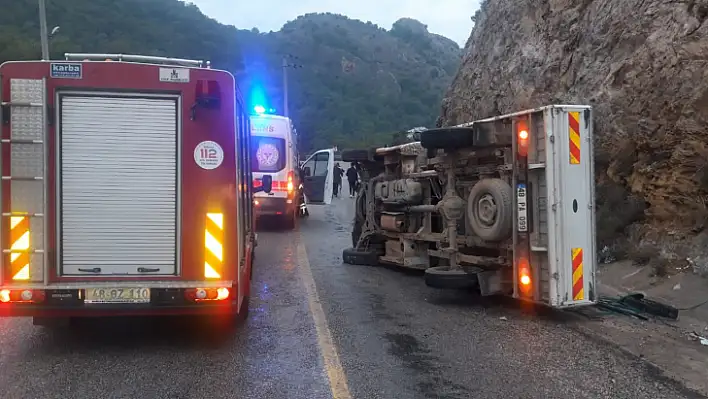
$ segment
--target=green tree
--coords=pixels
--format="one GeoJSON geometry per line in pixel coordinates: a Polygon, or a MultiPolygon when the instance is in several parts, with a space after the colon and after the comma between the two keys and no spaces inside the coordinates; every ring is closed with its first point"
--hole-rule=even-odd
{"type": "MultiPolygon", "coordinates": [[[[335,14],[308,14],[289,22],[278,32],[262,33],[256,28],[242,29],[221,24],[203,15],[195,5],[175,0],[47,0],[48,26],[61,26],[60,34],[51,41],[51,57],[62,60],[64,52],[82,52],[144,54],[210,60],[215,67],[232,71],[251,106],[261,101],[281,112],[283,107],[282,57],[286,55],[295,68],[288,68],[290,115],[298,129],[304,152],[335,144],[341,147],[390,143],[393,133],[416,126],[432,126],[437,116],[442,96],[459,64],[462,50],[451,40],[428,32],[426,26],[415,20],[401,19],[388,31],[371,23],[366,23],[335,14]]],[[[36,0],[0,0],[0,61],[38,59],[40,55],[39,31],[36,0]]]]}

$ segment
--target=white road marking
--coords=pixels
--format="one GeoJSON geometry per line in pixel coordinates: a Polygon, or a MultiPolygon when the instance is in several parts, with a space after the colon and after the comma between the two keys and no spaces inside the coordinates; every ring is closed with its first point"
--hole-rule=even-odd
{"type": "Polygon", "coordinates": [[[310,311],[315,325],[318,344],[323,358],[325,371],[326,371],[332,395],[334,399],[351,399],[352,397],[349,390],[346,376],[339,358],[338,352],[328,325],[325,314],[320,301],[305,247],[301,236],[298,233],[298,246],[297,251],[298,261],[301,280],[305,287],[310,311]]]}

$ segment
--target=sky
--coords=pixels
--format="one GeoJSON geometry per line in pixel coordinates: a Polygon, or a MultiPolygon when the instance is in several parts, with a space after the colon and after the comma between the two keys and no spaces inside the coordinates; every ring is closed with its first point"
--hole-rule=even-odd
{"type": "Polygon", "coordinates": [[[186,0],[197,5],[204,14],[222,23],[233,25],[240,29],[250,29],[255,27],[264,32],[279,30],[286,22],[306,13],[327,12],[342,14],[350,18],[374,23],[386,29],[390,29],[393,23],[400,18],[405,17],[416,19],[427,25],[430,32],[445,36],[457,42],[462,48],[469,37],[473,24],[471,18],[479,7],[480,0],[354,0],[348,1],[334,0],[186,0]]]}

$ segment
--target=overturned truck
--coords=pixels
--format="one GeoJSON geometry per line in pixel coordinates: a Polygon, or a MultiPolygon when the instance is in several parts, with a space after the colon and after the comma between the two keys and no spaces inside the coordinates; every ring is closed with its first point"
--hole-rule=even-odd
{"type": "Polygon", "coordinates": [[[510,295],[516,298],[559,308],[593,304],[597,296],[595,280],[596,256],[594,204],[594,180],[592,142],[592,110],[589,106],[553,105],[481,120],[453,127],[428,130],[421,133],[420,141],[391,147],[366,150],[347,150],[342,152],[343,161],[359,163],[362,182],[355,203],[356,213],[352,235],[352,247],[343,251],[344,263],[367,265],[388,264],[425,271],[425,283],[431,287],[456,289],[477,288],[484,295],[510,295]]]}

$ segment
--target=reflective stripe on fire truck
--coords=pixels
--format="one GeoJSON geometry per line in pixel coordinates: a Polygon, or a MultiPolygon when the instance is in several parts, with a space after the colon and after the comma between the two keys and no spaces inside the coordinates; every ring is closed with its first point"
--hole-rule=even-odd
{"type": "Polygon", "coordinates": [[[29,217],[23,216],[13,216],[11,219],[11,227],[10,240],[11,244],[10,255],[10,274],[13,280],[29,280],[30,276],[30,256],[29,252],[30,246],[30,232],[29,217]]]}
{"type": "Polygon", "coordinates": [[[579,123],[580,117],[580,112],[568,112],[569,132],[569,160],[570,164],[580,164],[581,155],[580,154],[580,127],[579,123]]]}
{"type": "Polygon", "coordinates": [[[204,278],[221,278],[220,270],[222,270],[223,258],[223,213],[207,213],[205,223],[205,247],[204,278]]]}
{"type": "Polygon", "coordinates": [[[572,292],[573,300],[584,300],[584,290],[583,267],[583,252],[582,248],[572,248],[571,252],[572,264],[572,292]]]}

